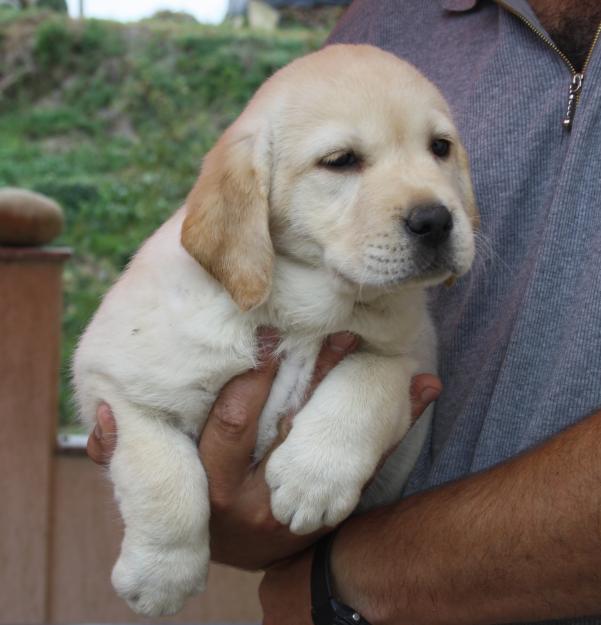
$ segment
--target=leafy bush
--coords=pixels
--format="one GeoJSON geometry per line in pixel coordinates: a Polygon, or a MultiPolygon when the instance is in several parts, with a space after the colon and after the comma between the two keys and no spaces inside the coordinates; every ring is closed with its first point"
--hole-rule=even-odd
{"type": "Polygon", "coordinates": [[[180,23],[197,23],[196,18],[192,15],[188,13],[183,11],[163,10],[159,10],[149,19],[160,20],[166,20],[175,22],[180,23]]]}
{"type": "Polygon", "coordinates": [[[41,24],[37,31],[34,47],[34,55],[41,68],[49,69],[55,66],[59,66],[65,63],[69,56],[72,48],[71,39],[71,32],[66,21],[62,20],[49,20],[41,24]]]}
{"type": "Polygon", "coordinates": [[[38,7],[61,13],[67,13],[68,11],[66,0],[38,0],[38,7]]]}
{"type": "Polygon", "coordinates": [[[34,58],[41,69],[50,70],[57,76],[64,78],[67,73],[94,69],[111,57],[119,56],[124,53],[125,43],[122,38],[122,29],[115,25],[97,20],[87,20],[81,23],[58,17],[43,21],[35,33],[34,58]]]}

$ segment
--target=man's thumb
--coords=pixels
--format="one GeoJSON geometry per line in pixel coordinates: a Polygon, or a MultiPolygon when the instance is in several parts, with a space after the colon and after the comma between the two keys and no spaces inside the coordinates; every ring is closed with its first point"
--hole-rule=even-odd
{"type": "Polygon", "coordinates": [[[225,496],[235,491],[244,480],[248,473],[256,443],[258,420],[269,395],[278,366],[276,359],[270,359],[258,369],[252,370],[233,379],[223,388],[210,413],[199,443],[200,456],[209,477],[210,488],[217,494],[225,496]]]}

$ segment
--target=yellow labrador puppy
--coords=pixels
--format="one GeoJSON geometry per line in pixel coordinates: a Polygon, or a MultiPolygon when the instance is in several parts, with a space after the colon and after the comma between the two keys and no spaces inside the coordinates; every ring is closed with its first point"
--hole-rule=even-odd
{"type": "MultiPolygon", "coordinates": [[[[254,366],[258,326],[274,326],[281,332],[283,361],[261,420],[256,455],[261,458],[274,439],[279,416],[300,406],[323,338],[330,333],[346,329],[362,336],[362,347],[330,373],[296,417],[290,434],[271,456],[266,473],[274,516],[296,533],[309,533],[324,525],[335,526],[357,508],[364,488],[385,452],[399,442],[410,427],[409,384],[416,371],[434,371],[435,339],[427,310],[424,288],[468,271],[474,255],[473,227],[476,215],[465,154],[445,102],[437,90],[409,64],[370,46],[335,45],[291,63],[267,81],[206,157],[200,176],[185,204],[141,248],[122,277],[109,292],[81,340],[74,360],[74,380],[82,418],[92,423],[99,402],[111,404],[120,432],[109,470],[126,528],[122,548],[112,576],[114,587],[135,611],[149,616],[175,613],[188,596],[204,589],[209,553],[207,480],[194,441],[220,388],[232,377],[254,366]]],[[[362,500],[363,507],[383,503],[397,496],[421,442],[419,433],[394,455],[362,500]]]]}

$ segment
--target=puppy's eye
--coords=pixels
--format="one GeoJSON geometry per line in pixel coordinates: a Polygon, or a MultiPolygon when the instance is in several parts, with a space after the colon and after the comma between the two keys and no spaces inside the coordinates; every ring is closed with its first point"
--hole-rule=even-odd
{"type": "Polygon", "coordinates": [[[344,152],[338,152],[323,158],[319,164],[324,167],[335,170],[341,170],[350,169],[356,167],[360,164],[361,160],[353,151],[348,151],[344,152]]]}
{"type": "Polygon", "coordinates": [[[451,147],[451,143],[449,140],[441,138],[433,139],[430,145],[430,149],[433,154],[439,158],[446,158],[450,153],[451,147]]]}

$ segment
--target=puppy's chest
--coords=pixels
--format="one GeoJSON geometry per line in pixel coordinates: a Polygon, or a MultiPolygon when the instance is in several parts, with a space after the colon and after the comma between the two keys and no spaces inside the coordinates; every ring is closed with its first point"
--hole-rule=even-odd
{"type": "Polygon", "coordinates": [[[361,336],[365,344],[378,353],[394,355],[413,349],[416,336],[422,332],[422,326],[429,321],[423,289],[400,290],[395,292],[378,295],[367,301],[358,298],[360,294],[354,291],[347,291],[327,273],[298,265],[286,259],[277,258],[271,297],[258,312],[257,325],[269,325],[277,328],[285,335],[289,335],[292,342],[302,351],[302,337],[321,339],[330,334],[341,331],[349,331],[361,336]]]}
{"type": "Polygon", "coordinates": [[[281,362],[269,396],[259,420],[259,427],[255,452],[256,458],[261,458],[270,447],[277,434],[278,423],[282,417],[288,414],[295,414],[302,406],[305,401],[317,358],[322,342],[322,337],[307,338],[292,337],[283,337],[281,347],[281,362]]]}

